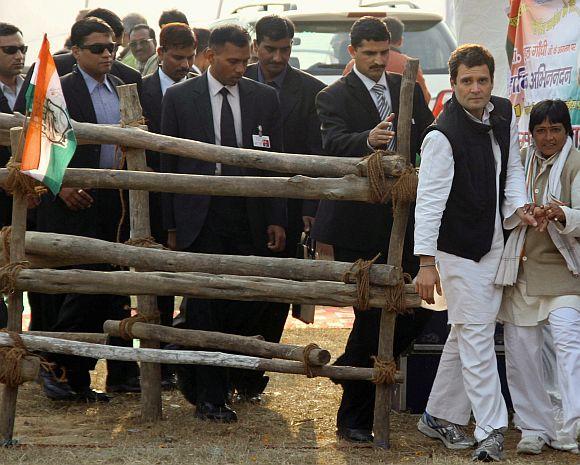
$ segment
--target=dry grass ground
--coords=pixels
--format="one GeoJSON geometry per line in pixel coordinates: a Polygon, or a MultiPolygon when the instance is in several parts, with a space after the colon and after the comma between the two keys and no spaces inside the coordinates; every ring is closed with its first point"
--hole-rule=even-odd
{"type": "MultiPolygon", "coordinates": [[[[157,465],[208,464],[344,465],[394,463],[431,464],[470,464],[470,452],[449,452],[439,443],[426,439],[415,430],[417,415],[395,414],[392,423],[393,447],[388,451],[352,447],[337,443],[334,436],[336,411],[340,397],[340,388],[326,379],[314,379],[273,373],[263,404],[259,406],[240,405],[236,407],[240,420],[236,425],[209,424],[192,418],[194,409],[178,392],[163,393],[164,421],[154,425],[140,423],[138,395],[119,395],[106,405],[65,405],[48,401],[44,398],[38,385],[29,383],[20,390],[15,434],[22,445],[0,451],[0,464],[63,465],[107,464],[113,465],[138,464],[157,465]]],[[[337,356],[344,345],[349,330],[335,329],[302,329],[286,331],[285,341],[301,344],[316,342],[337,356]]],[[[521,465],[532,463],[578,464],[578,457],[549,450],[537,457],[518,457],[514,452],[518,433],[510,430],[507,441],[507,463],[521,465]]],[[[100,363],[95,374],[95,386],[102,387],[104,366],[100,363]]]]}

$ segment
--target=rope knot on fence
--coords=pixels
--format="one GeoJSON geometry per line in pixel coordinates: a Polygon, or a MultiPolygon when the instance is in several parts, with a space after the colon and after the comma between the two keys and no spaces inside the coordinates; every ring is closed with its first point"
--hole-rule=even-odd
{"type": "Polygon", "coordinates": [[[6,295],[15,293],[17,275],[21,270],[29,267],[30,263],[27,261],[11,262],[0,268],[0,294],[4,294],[6,295]]]}
{"type": "Polygon", "coordinates": [[[385,203],[388,197],[389,191],[387,180],[382,163],[383,157],[395,155],[393,152],[382,150],[378,150],[363,159],[367,161],[367,173],[370,189],[370,201],[373,203],[385,203]]]}
{"type": "Polygon", "coordinates": [[[374,363],[373,370],[374,370],[372,382],[375,384],[386,384],[391,385],[396,383],[396,373],[397,369],[396,362],[392,359],[388,361],[384,361],[377,356],[372,357],[374,363]]]}
{"type": "Polygon", "coordinates": [[[11,194],[18,193],[27,196],[29,195],[38,197],[47,192],[47,189],[36,180],[20,171],[21,167],[21,163],[10,160],[6,165],[9,174],[4,187],[5,191],[11,194]]]}
{"type": "Polygon", "coordinates": [[[310,361],[309,357],[311,352],[316,349],[320,349],[320,346],[314,343],[310,343],[304,347],[303,352],[303,362],[305,366],[305,373],[308,378],[312,378],[315,376],[312,370],[313,365],[310,361]]]}
{"type": "Polygon", "coordinates": [[[143,315],[138,314],[124,319],[120,321],[119,326],[120,337],[126,340],[131,340],[136,338],[132,332],[132,328],[135,323],[157,323],[157,318],[153,317],[147,317],[143,315]]]}
{"type": "Polygon", "coordinates": [[[366,310],[369,308],[370,294],[370,268],[376,261],[380,257],[381,253],[380,253],[370,260],[358,259],[343,276],[343,280],[347,285],[353,279],[355,280],[357,287],[357,310],[366,310]]]}
{"type": "Polygon", "coordinates": [[[0,359],[3,363],[0,366],[0,384],[4,384],[10,387],[16,387],[24,383],[25,380],[22,373],[22,360],[26,357],[34,357],[40,359],[39,368],[52,372],[52,364],[41,357],[37,355],[30,353],[25,346],[19,333],[2,329],[0,331],[8,334],[11,338],[13,342],[13,347],[0,347],[0,359]]]}
{"type": "Polygon", "coordinates": [[[397,180],[392,188],[392,200],[393,210],[395,211],[404,203],[410,203],[415,201],[417,193],[418,183],[418,177],[415,169],[413,166],[409,166],[401,175],[397,180]]]}
{"type": "Polygon", "coordinates": [[[405,304],[405,284],[409,284],[413,281],[409,273],[404,273],[398,283],[392,286],[387,286],[385,293],[385,310],[395,312],[401,314],[412,312],[412,309],[407,308],[405,304]]]}

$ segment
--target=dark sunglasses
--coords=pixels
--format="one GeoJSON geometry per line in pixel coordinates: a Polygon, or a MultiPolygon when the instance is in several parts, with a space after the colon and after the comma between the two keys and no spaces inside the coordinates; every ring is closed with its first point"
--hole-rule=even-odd
{"type": "Polygon", "coordinates": [[[8,46],[0,46],[0,48],[4,53],[9,55],[13,55],[17,53],[17,51],[21,51],[23,53],[21,54],[26,54],[27,50],[28,50],[28,46],[24,45],[20,46],[10,45],[8,46]]]}
{"type": "Polygon", "coordinates": [[[96,43],[89,45],[79,46],[79,48],[85,50],[89,50],[93,54],[98,54],[98,55],[102,54],[105,50],[109,51],[112,55],[118,46],[114,43],[96,43]]]}

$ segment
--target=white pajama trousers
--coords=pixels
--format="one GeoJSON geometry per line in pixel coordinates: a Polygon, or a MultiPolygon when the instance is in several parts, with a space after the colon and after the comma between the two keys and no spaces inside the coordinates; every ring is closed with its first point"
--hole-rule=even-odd
{"type": "Polygon", "coordinates": [[[508,424],[507,409],[501,391],[494,342],[495,323],[488,324],[454,324],[445,344],[435,380],[429,398],[426,410],[432,416],[462,425],[468,425],[472,410],[476,421],[475,436],[477,442],[485,439],[492,430],[505,428],[508,424]]]}
{"type": "Polygon", "coordinates": [[[575,442],[580,426],[580,396],[578,392],[580,385],[580,311],[572,308],[562,307],[552,311],[548,317],[555,347],[558,370],[558,382],[562,399],[563,421],[562,429],[556,435],[553,407],[545,387],[542,360],[542,351],[543,341],[542,326],[517,326],[505,322],[504,333],[506,352],[506,365],[509,387],[516,414],[515,421],[517,427],[521,429],[523,436],[541,436],[548,441],[555,439],[575,442]]]}

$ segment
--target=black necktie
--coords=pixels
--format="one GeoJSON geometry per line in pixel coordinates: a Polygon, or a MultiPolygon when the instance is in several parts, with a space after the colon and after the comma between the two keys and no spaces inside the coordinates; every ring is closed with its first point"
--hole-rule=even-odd
{"type": "Polygon", "coordinates": [[[220,91],[222,98],[222,102],[220,122],[221,145],[223,146],[238,147],[235,129],[234,119],[232,109],[229,103],[228,98],[229,92],[225,86],[220,91]]]}

